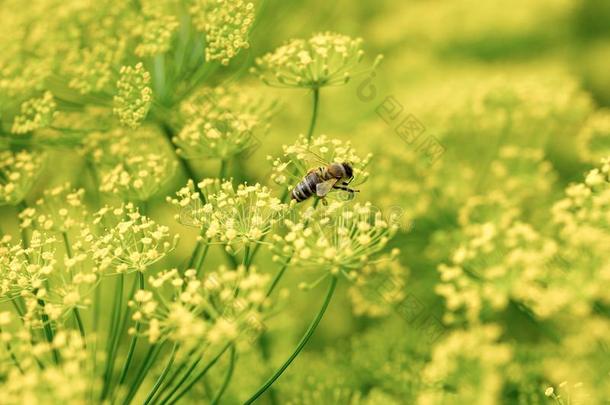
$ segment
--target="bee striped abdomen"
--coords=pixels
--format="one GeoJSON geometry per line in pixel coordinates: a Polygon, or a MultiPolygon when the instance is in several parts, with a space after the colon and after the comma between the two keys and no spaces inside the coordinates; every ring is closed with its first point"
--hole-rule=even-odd
{"type": "Polygon", "coordinates": [[[296,200],[297,202],[301,202],[316,194],[316,188],[317,184],[321,181],[319,175],[315,172],[311,172],[300,182],[296,185],[292,191],[292,199],[296,200]]]}

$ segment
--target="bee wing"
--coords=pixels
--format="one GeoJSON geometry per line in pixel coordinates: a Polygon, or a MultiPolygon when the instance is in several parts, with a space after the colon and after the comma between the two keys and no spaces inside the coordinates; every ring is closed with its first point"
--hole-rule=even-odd
{"type": "Polygon", "coordinates": [[[318,197],[324,197],[332,190],[333,186],[337,183],[338,179],[334,178],[317,184],[316,187],[316,193],[318,197]]]}
{"type": "Polygon", "coordinates": [[[332,162],[330,162],[326,159],[317,153],[311,150],[304,147],[295,147],[298,151],[298,153],[302,153],[306,155],[307,155],[306,160],[313,162],[316,162],[325,166],[329,165],[332,162]]]}

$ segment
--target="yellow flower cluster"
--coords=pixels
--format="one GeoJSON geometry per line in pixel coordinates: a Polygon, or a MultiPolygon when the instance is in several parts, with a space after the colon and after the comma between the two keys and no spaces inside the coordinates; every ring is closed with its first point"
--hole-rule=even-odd
{"type": "Polygon", "coordinates": [[[124,160],[106,173],[101,178],[100,187],[100,191],[113,194],[117,194],[131,200],[145,201],[158,192],[159,188],[163,185],[164,181],[172,175],[175,170],[177,163],[166,156],[160,155],[156,153],[149,153],[147,154],[134,154],[130,156],[126,156],[124,160]]]}
{"type": "Polygon", "coordinates": [[[42,170],[45,154],[43,152],[23,150],[16,152],[4,150],[0,152],[0,205],[16,205],[22,202],[32,187],[38,176],[42,170]]]}
{"type": "Polygon", "coordinates": [[[82,49],[71,49],[66,56],[66,62],[62,64],[62,68],[70,79],[68,83],[69,87],[76,90],[81,94],[97,93],[107,89],[114,77],[113,72],[113,68],[120,63],[126,52],[127,48],[127,41],[123,38],[104,37],[104,38],[89,45],[82,49]]]}
{"type": "MultiPolygon", "coordinates": [[[[288,231],[285,236],[274,235],[274,243],[271,248],[275,255],[273,260],[304,268],[309,268],[328,271],[334,275],[342,274],[349,279],[355,279],[365,265],[385,260],[385,257],[379,257],[380,252],[385,248],[389,240],[397,232],[397,226],[386,221],[380,212],[374,209],[370,203],[361,204],[357,203],[352,207],[339,203],[333,203],[324,209],[308,210],[296,221],[288,219],[284,221],[288,231]]],[[[393,250],[391,258],[395,258],[399,251],[393,250]]]]}
{"type": "Polygon", "coordinates": [[[465,330],[455,330],[444,340],[434,347],[431,360],[423,372],[424,386],[417,399],[417,405],[430,405],[448,402],[453,403],[488,404],[498,403],[501,395],[505,377],[505,367],[512,360],[513,354],[509,345],[500,342],[502,330],[496,325],[487,325],[465,330]],[[440,385],[451,389],[451,393],[435,388],[440,385]]]}
{"type": "Polygon", "coordinates": [[[88,136],[85,142],[83,152],[91,160],[96,171],[100,182],[98,189],[102,192],[120,196],[123,200],[136,201],[146,201],[157,193],[174,175],[177,165],[160,131],[156,126],[145,125],[133,130],[128,130],[124,128],[116,128],[106,132],[95,132],[88,136]]]}
{"type": "Polygon", "coordinates": [[[180,111],[185,122],[181,130],[173,139],[181,156],[193,159],[207,157],[226,159],[234,156],[255,145],[257,140],[256,134],[264,134],[268,127],[268,120],[273,109],[273,105],[259,97],[248,94],[244,89],[233,86],[221,86],[213,88],[204,87],[180,104],[180,111]]]}
{"type": "Polygon", "coordinates": [[[22,134],[46,127],[50,125],[56,113],[56,105],[51,92],[47,91],[39,98],[30,99],[21,104],[21,114],[15,117],[12,128],[12,132],[18,134],[22,134]]]}
{"type": "Polygon", "coordinates": [[[64,184],[45,190],[43,198],[37,200],[35,207],[28,207],[21,211],[19,215],[21,228],[25,228],[34,227],[46,231],[66,232],[83,224],[88,216],[87,209],[83,202],[85,191],[84,189],[72,189],[69,183],[64,184]]]}
{"type": "Polygon", "coordinates": [[[408,270],[391,257],[385,257],[379,262],[365,265],[358,271],[348,292],[352,305],[354,314],[358,316],[379,317],[387,316],[391,312],[393,305],[401,301],[405,298],[405,279],[408,274],[408,270]]]}
{"type": "Polygon", "coordinates": [[[178,28],[179,24],[176,18],[172,15],[165,15],[158,13],[152,13],[149,15],[145,15],[141,25],[137,29],[135,34],[141,37],[141,41],[135,48],[134,52],[137,57],[147,57],[165,53],[170,49],[173,32],[178,28]]]}
{"type": "Polygon", "coordinates": [[[206,61],[213,61],[217,60],[224,65],[228,65],[230,60],[235,57],[240,50],[249,47],[248,37],[250,29],[254,21],[254,3],[242,0],[192,0],[189,8],[193,21],[193,25],[199,30],[206,33],[206,46],[205,51],[206,61]]]}
{"type": "Polygon", "coordinates": [[[78,306],[86,306],[90,304],[89,294],[95,286],[99,279],[94,269],[87,262],[90,251],[78,240],[73,244],[69,244],[67,233],[63,235],[65,240],[66,255],[64,259],[65,268],[61,267],[56,258],[59,239],[43,232],[34,230],[26,248],[23,244],[11,245],[9,236],[3,239],[0,248],[2,252],[0,284],[0,294],[3,299],[25,299],[25,308],[24,320],[36,325],[40,324],[39,313],[42,312],[51,319],[57,319],[66,312],[78,306]],[[41,299],[46,303],[41,305],[41,299]]]}
{"type": "Polygon", "coordinates": [[[91,243],[92,256],[100,271],[111,274],[132,272],[137,271],[144,272],[153,264],[157,262],[175,248],[178,240],[178,235],[171,235],[167,226],[159,225],[147,217],[139,213],[138,209],[133,204],[129,203],[114,208],[106,206],[94,214],[94,223],[101,228],[99,236],[90,235],[89,239],[91,243]]]}
{"type": "Polygon", "coordinates": [[[580,154],[584,160],[595,164],[601,159],[610,155],[610,109],[603,109],[594,112],[587,120],[585,124],[581,129],[578,135],[580,154]]]}
{"type": "Polygon", "coordinates": [[[152,290],[139,290],[130,305],[135,308],[133,319],[142,322],[145,327],[142,333],[153,343],[168,339],[181,344],[182,348],[194,348],[200,357],[211,348],[237,341],[241,337],[252,338],[263,329],[262,311],[269,307],[265,293],[269,282],[269,276],[257,273],[256,268],[252,267],[247,270],[243,266],[233,270],[221,267],[216,271],[206,273],[203,278],[198,277],[194,269],[189,269],[182,275],[175,269],[162,272],[148,279],[152,290]]]}
{"type": "MultiPolygon", "coordinates": [[[[61,331],[55,335],[52,342],[41,342],[33,344],[23,344],[14,354],[14,359],[6,359],[12,363],[16,361],[19,367],[15,367],[11,364],[10,372],[3,373],[7,378],[2,381],[1,387],[4,404],[11,405],[43,403],[60,403],[72,405],[81,405],[89,402],[91,392],[96,384],[96,378],[92,372],[87,361],[89,354],[81,337],[77,332],[69,332],[61,331]],[[52,361],[52,353],[57,353],[62,362],[58,365],[52,361]]],[[[20,341],[28,341],[20,336],[20,341]]],[[[9,338],[5,332],[3,338],[9,338]]]]}
{"type": "Polygon", "coordinates": [[[2,240],[0,260],[0,297],[5,300],[29,293],[36,294],[40,291],[45,289],[45,282],[55,270],[55,238],[37,231],[34,231],[27,247],[21,244],[11,245],[11,236],[5,236],[2,240]]]}
{"type": "MultiPolygon", "coordinates": [[[[285,87],[301,87],[317,89],[322,87],[346,84],[351,78],[368,70],[364,69],[356,70],[364,57],[361,38],[354,39],[347,36],[330,32],[317,33],[307,40],[295,39],[278,48],[274,52],[267,54],[256,60],[257,67],[252,69],[252,73],[256,73],[264,83],[272,86],[285,87]]],[[[382,57],[378,56],[373,65],[372,69],[376,68],[382,57]]]]}
{"type": "Polygon", "coordinates": [[[236,189],[231,181],[221,181],[217,179],[205,179],[198,185],[204,195],[194,192],[194,185],[191,180],[185,187],[178,191],[176,198],[167,199],[182,211],[177,215],[178,219],[187,225],[197,226],[201,229],[201,234],[209,240],[216,240],[225,245],[229,251],[239,250],[241,246],[262,242],[264,236],[270,232],[274,224],[281,220],[288,210],[288,206],[272,195],[268,188],[257,183],[256,185],[240,184],[236,189]]]}
{"type": "Polygon", "coordinates": [[[116,85],[118,91],[113,100],[113,113],[118,116],[120,123],[132,129],[138,128],[146,116],[152,104],[152,90],[149,86],[151,78],[150,74],[144,68],[143,63],[139,63],[134,66],[122,66],[120,72],[120,77],[116,85]]]}
{"type": "Polygon", "coordinates": [[[600,167],[592,170],[587,174],[584,182],[569,186],[566,190],[566,197],[555,204],[552,209],[554,222],[560,227],[560,234],[562,238],[575,246],[602,251],[609,246],[610,238],[610,156],[601,160],[600,167]]]}
{"type": "Polygon", "coordinates": [[[280,185],[284,185],[291,189],[298,183],[307,172],[313,168],[327,165],[331,163],[349,163],[353,168],[354,181],[350,184],[354,186],[364,183],[368,178],[370,173],[366,169],[372,157],[372,153],[362,157],[357,154],[350,141],[344,141],[334,138],[330,138],[326,135],[320,135],[308,141],[304,135],[300,135],[292,145],[283,145],[283,157],[274,159],[270,157],[266,157],[272,164],[271,180],[280,185]]]}

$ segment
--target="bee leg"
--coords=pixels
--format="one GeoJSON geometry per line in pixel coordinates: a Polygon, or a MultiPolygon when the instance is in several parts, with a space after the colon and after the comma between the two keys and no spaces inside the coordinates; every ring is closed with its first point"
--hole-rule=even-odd
{"type": "Polygon", "coordinates": [[[358,190],[352,189],[348,187],[340,186],[335,185],[333,188],[343,190],[351,193],[360,192],[360,190],[358,190]]]}

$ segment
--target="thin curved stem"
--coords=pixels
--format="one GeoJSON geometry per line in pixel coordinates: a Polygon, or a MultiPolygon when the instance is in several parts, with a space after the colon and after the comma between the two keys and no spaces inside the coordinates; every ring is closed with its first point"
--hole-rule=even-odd
{"type": "MultiPolygon", "coordinates": [[[[138,334],[140,327],[140,322],[136,320],[135,328],[135,332],[132,337],[126,358],[125,362],[121,371],[117,386],[119,386],[124,383],[127,376],[127,373],[131,364],[135,350],[138,338],[138,334]]],[[[144,289],[144,277],[142,272],[138,271],[137,273],[137,277],[139,289],[144,289]]]]}
{"type": "MultiPolygon", "coordinates": [[[[54,339],[54,334],[50,319],[45,312],[45,308],[46,304],[44,300],[40,298],[37,298],[37,303],[41,309],[41,320],[43,327],[44,334],[46,339],[49,344],[52,344],[54,339]]],[[[54,346],[52,349],[52,356],[55,364],[60,364],[60,357],[59,352],[54,346]]],[[[37,290],[34,290],[34,295],[37,296],[37,290]]]]}
{"type": "MultiPolygon", "coordinates": [[[[8,353],[9,353],[12,360],[15,365],[19,371],[23,376],[24,373],[23,368],[22,368],[20,363],[15,354],[10,343],[11,342],[7,340],[5,343],[5,346],[8,353]]],[[[0,334],[2,334],[2,328],[0,328],[0,334]]]]}
{"type": "Polygon", "coordinates": [[[86,348],[86,334],[83,321],[79,310],[75,307],[73,310],[74,317],[80,334],[83,341],[83,347],[86,348]]]}
{"type": "Polygon", "coordinates": [[[332,277],[326,296],[318,313],[310,325],[297,346],[291,355],[273,375],[265,382],[253,396],[244,403],[244,405],[250,405],[262,395],[266,390],[270,388],[294,360],[305,346],[315,331],[323,316],[333,296],[337,282],[337,277],[332,277]]]}
{"type": "Polygon", "coordinates": [[[155,344],[150,346],[148,351],[143,361],[134,381],[131,385],[129,392],[123,402],[123,405],[127,405],[131,404],[133,398],[136,394],[140,387],[146,375],[152,366],[160,352],[163,345],[161,344],[155,344]]]}
{"type": "Polygon", "coordinates": [[[104,382],[100,399],[104,400],[107,396],[109,392],[116,353],[119,341],[120,331],[119,329],[121,322],[120,310],[122,306],[122,302],[124,285],[124,273],[120,273],[117,279],[115,290],[114,304],[107,342],[107,354],[105,370],[103,380],[104,382]]]}
{"type": "MultiPolygon", "coordinates": [[[[199,357],[191,364],[185,374],[183,374],[181,378],[177,384],[172,388],[169,394],[164,397],[161,401],[162,404],[168,403],[171,398],[180,388],[188,379],[188,378],[194,371],[197,366],[201,361],[202,357],[199,357]]],[[[167,384],[164,390],[168,390],[173,382],[178,376],[182,370],[186,367],[186,363],[183,363],[167,384]]]]}
{"type": "Polygon", "coordinates": [[[207,255],[207,253],[209,249],[209,244],[206,243],[203,249],[204,249],[200,256],[198,261],[197,262],[195,268],[196,272],[196,276],[199,280],[200,274],[201,276],[201,271],[203,267],[203,264],[207,255]]]}
{"type": "MultiPolygon", "coordinates": [[[[176,397],[170,400],[170,396],[167,396],[161,403],[170,405],[175,403],[194,386],[194,384],[198,382],[218,361],[222,356],[234,343],[230,343],[225,345],[223,349],[208,363],[202,371],[198,374],[184,387],[180,391],[176,396],[176,397]]],[[[177,386],[180,387],[182,382],[177,386]]]]}
{"type": "Polygon", "coordinates": [[[198,178],[194,170],[186,159],[180,156],[174,143],[173,144],[174,131],[171,127],[167,122],[161,122],[161,126],[174,152],[175,156],[183,170],[187,178],[193,181],[194,186],[195,190],[199,193],[201,199],[205,204],[205,196],[202,192],[198,185],[198,178]]]}
{"type": "Polygon", "coordinates": [[[228,163],[226,159],[221,159],[220,162],[219,175],[219,179],[222,180],[226,178],[227,171],[228,167],[228,163]]]}
{"type": "Polygon", "coordinates": [[[319,88],[314,88],[313,91],[313,107],[311,119],[307,137],[308,144],[311,139],[313,135],[315,128],[317,120],[318,115],[320,90],[319,88]]]}
{"type": "MultiPolygon", "coordinates": [[[[86,335],[84,325],[79,311],[77,307],[74,307],[73,312],[78,329],[82,338],[84,347],[86,347],[86,335]]],[[[73,256],[73,251],[69,239],[68,235],[66,231],[62,232],[62,238],[65,246],[67,257],[72,258],[73,256]]]]}
{"type": "Polygon", "coordinates": [[[235,346],[231,344],[230,351],[230,355],[229,364],[225,378],[218,392],[212,401],[210,405],[217,405],[228,387],[230,382],[232,378],[235,365],[236,353],[235,346]]]}
{"type": "Polygon", "coordinates": [[[179,344],[174,344],[170,357],[160,376],[157,379],[151,390],[147,396],[143,404],[148,405],[155,397],[157,393],[164,381],[172,367],[175,360],[176,353],[179,348],[179,344]]]}

